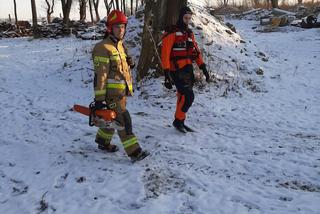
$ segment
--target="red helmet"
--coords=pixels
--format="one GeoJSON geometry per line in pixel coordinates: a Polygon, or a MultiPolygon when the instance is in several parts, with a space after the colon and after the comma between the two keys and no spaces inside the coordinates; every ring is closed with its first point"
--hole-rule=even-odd
{"type": "Polygon", "coordinates": [[[112,25],[117,24],[127,24],[127,18],[124,13],[123,13],[119,10],[115,10],[111,11],[107,18],[106,27],[107,25],[107,29],[110,33],[111,31],[111,29],[112,25]]]}

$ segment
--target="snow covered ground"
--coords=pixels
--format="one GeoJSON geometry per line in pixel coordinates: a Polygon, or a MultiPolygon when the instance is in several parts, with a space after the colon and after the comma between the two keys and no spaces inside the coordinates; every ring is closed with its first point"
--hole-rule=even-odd
{"type": "MultiPolygon", "coordinates": [[[[196,99],[188,115],[187,122],[199,132],[184,135],[176,132],[171,125],[175,104],[175,93],[162,88],[161,79],[143,81],[133,98],[128,100],[128,108],[132,116],[134,129],[143,147],[151,152],[151,156],[140,162],[133,164],[127,159],[122,148],[117,154],[107,154],[97,150],[94,140],[96,129],[88,126],[87,118],[69,110],[75,104],[88,104],[92,98],[92,65],[90,59],[90,52],[95,42],[78,40],[73,38],[54,40],[5,39],[0,42],[0,213],[156,213],[301,213],[316,214],[320,212],[320,38],[319,28],[294,32],[256,33],[251,28],[255,22],[232,20],[243,39],[249,44],[248,56],[252,63],[260,66],[264,71],[261,81],[262,90],[258,93],[241,87],[240,93],[231,93],[226,96],[220,96],[214,83],[196,90],[196,99]],[[266,54],[269,61],[264,61],[254,55],[255,48],[266,54]]],[[[119,139],[115,135],[114,143],[120,145],[119,139]]]]}

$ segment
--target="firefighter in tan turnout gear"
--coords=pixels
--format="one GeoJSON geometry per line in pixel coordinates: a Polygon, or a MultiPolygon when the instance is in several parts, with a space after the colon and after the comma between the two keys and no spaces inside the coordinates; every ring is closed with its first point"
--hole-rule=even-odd
{"type": "MultiPolygon", "coordinates": [[[[147,156],[148,152],[142,150],[138,142],[137,138],[132,131],[132,124],[130,115],[126,107],[126,98],[133,95],[132,80],[130,69],[134,67],[134,63],[131,57],[129,57],[123,43],[123,38],[125,33],[127,22],[127,18],[120,10],[114,10],[108,15],[106,24],[107,26],[107,30],[105,38],[100,42],[95,45],[92,54],[95,72],[94,81],[95,104],[97,109],[107,108],[116,112],[116,120],[125,128],[121,130],[117,130],[119,136],[126,153],[134,161],[141,160],[147,156]]],[[[113,128],[99,128],[95,139],[99,149],[109,152],[116,152],[118,149],[116,145],[110,144],[115,131],[113,128]]]]}

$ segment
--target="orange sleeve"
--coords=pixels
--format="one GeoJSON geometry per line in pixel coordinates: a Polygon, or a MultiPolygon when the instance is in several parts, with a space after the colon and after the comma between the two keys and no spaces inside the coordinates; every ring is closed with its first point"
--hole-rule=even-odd
{"type": "Polygon", "coordinates": [[[199,54],[196,60],[195,60],[198,66],[203,65],[201,64],[205,64],[204,63],[202,56],[202,55],[199,48],[198,49],[198,45],[196,41],[195,40],[193,32],[192,34],[192,38],[194,46],[197,50],[199,54]]]}
{"type": "Polygon", "coordinates": [[[162,68],[165,70],[166,69],[170,69],[170,58],[171,50],[175,40],[175,33],[171,33],[169,34],[165,34],[162,40],[161,57],[162,64],[162,68]]]}

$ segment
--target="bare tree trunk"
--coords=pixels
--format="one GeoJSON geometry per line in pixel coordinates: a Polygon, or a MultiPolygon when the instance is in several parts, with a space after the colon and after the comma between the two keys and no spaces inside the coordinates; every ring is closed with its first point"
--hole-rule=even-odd
{"type": "Polygon", "coordinates": [[[8,16],[9,19],[8,20],[10,24],[12,21],[11,16],[9,13],[8,16]]]}
{"type": "Polygon", "coordinates": [[[137,12],[138,6],[138,0],[136,0],[136,3],[135,12],[137,12]]]}
{"type": "Polygon", "coordinates": [[[298,0],[298,5],[302,5],[303,0],[298,0]]]}
{"type": "MultiPolygon", "coordinates": [[[[116,5],[116,9],[119,10],[119,0],[115,0],[116,5]]],[[[121,1],[122,0],[120,0],[120,1],[121,1]]]]}
{"type": "Polygon", "coordinates": [[[111,0],[109,3],[108,0],[104,0],[105,5],[107,12],[107,17],[111,11],[112,7],[113,4],[114,6],[114,4],[113,0],[111,0]]]}
{"type": "Polygon", "coordinates": [[[97,23],[100,19],[98,8],[99,6],[100,0],[93,0],[93,4],[95,11],[96,17],[96,21],[97,23]]]}
{"type": "Polygon", "coordinates": [[[86,18],[87,1],[88,0],[79,0],[79,9],[80,21],[84,22],[86,18]]]}
{"type": "Polygon", "coordinates": [[[131,0],[130,9],[130,15],[133,15],[133,0],[131,0]]]}
{"type": "Polygon", "coordinates": [[[31,0],[32,17],[33,23],[33,37],[36,38],[40,38],[40,33],[38,27],[37,20],[37,16],[36,5],[35,0],[31,0]]]}
{"type": "Polygon", "coordinates": [[[51,0],[51,4],[49,1],[50,0],[45,0],[46,4],[47,21],[47,23],[51,23],[51,15],[53,14],[54,10],[54,8],[55,0],[51,0]]]}
{"type": "Polygon", "coordinates": [[[176,23],[181,7],[186,6],[188,0],[163,0],[161,1],[146,1],[145,10],[144,26],[142,38],[142,46],[141,53],[137,69],[138,70],[137,77],[138,81],[145,77],[150,69],[155,69],[158,74],[162,72],[161,63],[159,60],[159,56],[157,56],[155,48],[157,48],[158,53],[160,54],[159,47],[154,47],[161,41],[161,31],[165,29],[168,26],[170,26],[176,23]]]}
{"type": "Polygon", "coordinates": [[[108,0],[104,0],[104,4],[107,11],[107,15],[110,13],[109,4],[108,0]]]}
{"type": "Polygon", "coordinates": [[[254,8],[257,8],[259,3],[259,0],[252,0],[252,4],[254,8]]]}
{"type": "Polygon", "coordinates": [[[18,22],[17,9],[16,0],[13,0],[14,4],[14,10],[15,18],[15,22],[16,26],[18,29],[19,30],[18,22]]]}
{"type": "Polygon", "coordinates": [[[271,0],[272,8],[278,8],[278,0],[271,0]]]}
{"type": "Polygon", "coordinates": [[[123,4],[122,2],[123,8],[123,13],[126,14],[126,2],[127,1],[123,0],[123,4]]]}
{"type": "Polygon", "coordinates": [[[62,9],[63,13],[63,22],[64,24],[68,29],[69,25],[69,20],[70,22],[69,18],[71,9],[72,1],[73,0],[61,0],[62,9]]]}
{"type": "Polygon", "coordinates": [[[89,0],[89,10],[91,19],[91,23],[94,24],[94,21],[92,9],[92,0],[89,0]]]}

